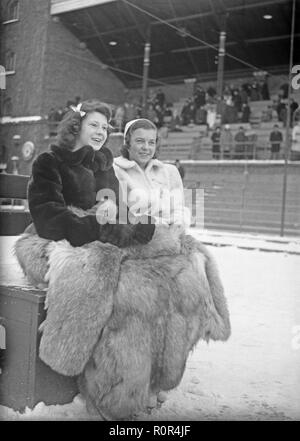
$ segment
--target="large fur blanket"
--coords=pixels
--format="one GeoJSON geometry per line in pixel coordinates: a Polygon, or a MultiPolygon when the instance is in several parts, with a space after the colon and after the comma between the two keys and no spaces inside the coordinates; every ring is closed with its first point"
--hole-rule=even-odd
{"type": "Polygon", "coordinates": [[[125,418],[147,406],[149,395],[176,387],[181,382],[189,352],[199,340],[227,340],[230,335],[230,323],[227,304],[215,261],[204,245],[185,233],[178,227],[158,226],[150,244],[123,249],[97,241],[74,249],[67,241],[51,242],[31,234],[23,234],[16,243],[15,250],[18,261],[31,282],[36,285],[47,283],[47,316],[42,325],[42,336],[40,346],[40,358],[58,373],[71,376],[80,375],[79,383],[81,390],[101,413],[113,419],[125,418]]]}

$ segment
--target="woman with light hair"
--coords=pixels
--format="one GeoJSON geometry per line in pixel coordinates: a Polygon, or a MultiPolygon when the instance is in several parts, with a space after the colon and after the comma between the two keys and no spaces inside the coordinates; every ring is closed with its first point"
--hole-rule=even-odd
{"type": "Polygon", "coordinates": [[[164,163],[157,158],[158,136],[158,132],[156,126],[148,119],[140,118],[128,122],[124,131],[124,142],[121,152],[121,156],[114,159],[114,169],[121,186],[124,199],[129,208],[129,212],[133,215],[148,215],[155,219],[156,224],[189,226],[190,222],[190,214],[188,208],[184,206],[184,192],[182,180],[177,168],[172,164],[164,163]]]}

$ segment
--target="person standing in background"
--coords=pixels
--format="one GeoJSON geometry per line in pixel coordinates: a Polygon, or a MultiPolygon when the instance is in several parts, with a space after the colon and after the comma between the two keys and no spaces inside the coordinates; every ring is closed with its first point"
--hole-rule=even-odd
{"type": "Polygon", "coordinates": [[[271,145],[271,159],[277,159],[279,158],[279,154],[282,141],[283,141],[283,137],[281,132],[279,129],[277,124],[275,124],[272,131],[271,132],[269,137],[269,141],[271,145]]]}
{"type": "Polygon", "coordinates": [[[220,142],[222,155],[224,159],[229,159],[232,157],[233,149],[233,136],[229,124],[225,124],[224,127],[221,132],[220,142]]]}
{"type": "Polygon", "coordinates": [[[212,153],[213,159],[220,159],[220,143],[221,131],[219,125],[214,131],[211,136],[212,144],[212,153]]]}

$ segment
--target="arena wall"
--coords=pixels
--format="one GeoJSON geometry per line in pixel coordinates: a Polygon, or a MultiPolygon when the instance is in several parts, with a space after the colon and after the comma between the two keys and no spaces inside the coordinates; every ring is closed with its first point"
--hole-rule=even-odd
{"type": "MultiPolygon", "coordinates": [[[[56,108],[65,107],[67,101],[72,100],[79,96],[83,99],[96,97],[112,104],[124,101],[124,84],[110,71],[88,50],[83,48],[78,39],[60,22],[50,16],[50,0],[22,0],[19,4],[19,19],[2,25],[1,59],[4,60],[5,53],[9,50],[14,51],[16,58],[15,71],[6,76],[6,89],[1,91],[1,117],[5,116],[4,101],[11,97],[12,111],[9,115],[13,119],[7,122],[7,118],[0,118],[1,142],[5,145],[8,151],[8,157],[19,156],[19,173],[28,173],[31,168],[32,161],[23,161],[21,147],[27,141],[32,141],[36,146],[35,155],[48,148],[49,132],[46,122],[40,123],[22,121],[22,117],[35,116],[46,117],[52,107],[56,108]],[[13,139],[15,135],[20,135],[20,141],[17,146],[13,139]]],[[[3,1],[2,6],[4,11],[8,2],[3,1]]],[[[13,167],[9,159],[8,171],[13,167]]]]}

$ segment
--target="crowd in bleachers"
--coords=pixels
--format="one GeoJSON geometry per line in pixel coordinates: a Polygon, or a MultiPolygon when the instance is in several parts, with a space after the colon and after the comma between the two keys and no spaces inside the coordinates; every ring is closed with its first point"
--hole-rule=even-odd
{"type": "MultiPolygon", "coordinates": [[[[206,126],[207,132],[212,144],[212,159],[238,159],[245,158],[256,159],[257,134],[251,124],[251,101],[269,101],[268,105],[262,112],[260,117],[262,122],[269,122],[274,124],[269,133],[268,138],[270,149],[270,159],[279,159],[282,155],[282,133],[277,123],[278,122],[281,128],[286,126],[287,110],[287,101],[288,87],[286,83],[280,87],[277,97],[270,100],[270,96],[267,79],[256,81],[246,82],[240,86],[232,84],[225,84],[221,105],[221,119],[216,121],[217,94],[216,89],[211,86],[205,89],[201,84],[196,82],[192,96],[186,99],[180,110],[169,101],[161,88],[155,91],[150,88],[147,99],[147,114],[143,111],[141,98],[113,107],[113,116],[111,124],[115,132],[123,132],[126,124],[130,120],[144,116],[148,118],[156,124],[161,133],[173,131],[182,131],[182,126],[197,124],[206,126]],[[230,125],[242,124],[233,136],[230,125]],[[244,128],[248,125],[248,130],[244,128]]],[[[79,96],[73,100],[69,100],[64,107],[50,110],[48,117],[51,135],[55,135],[57,123],[62,119],[71,106],[75,106],[81,101],[79,96]]],[[[291,113],[291,128],[300,118],[300,109],[298,103],[292,98],[290,103],[291,113]]]]}
{"type": "MultiPolygon", "coordinates": [[[[176,116],[173,110],[173,104],[166,101],[165,93],[160,89],[155,93],[150,89],[147,99],[147,106],[146,115],[143,115],[143,111],[141,102],[128,103],[128,102],[116,107],[113,112],[112,125],[117,128],[121,132],[123,132],[126,122],[130,121],[131,119],[138,118],[145,116],[156,124],[159,129],[165,125],[169,125],[176,120],[176,116]]],[[[182,124],[178,118],[178,124],[182,124]]]]}
{"type": "MultiPolygon", "coordinates": [[[[236,86],[235,84],[225,85],[222,98],[221,107],[222,124],[239,123],[237,122],[247,123],[249,122],[251,111],[249,103],[252,101],[269,100],[270,98],[267,80],[259,81],[255,80],[251,82],[246,82],[240,86],[236,86]]],[[[183,125],[188,125],[189,123],[204,124],[211,126],[209,117],[213,106],[217,104],[217,95],[216,91],[212,86],[205,90],[200,84],[196,84],[193,96],[187,99],[184,105],[181,113],[181,117],[183,125]]]]}

